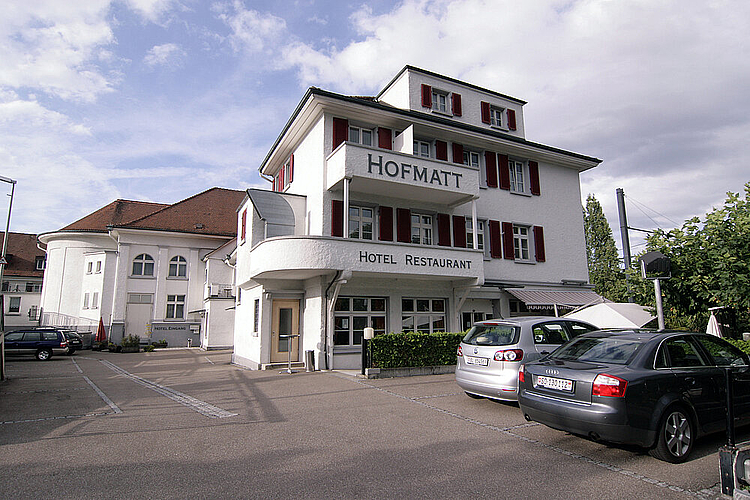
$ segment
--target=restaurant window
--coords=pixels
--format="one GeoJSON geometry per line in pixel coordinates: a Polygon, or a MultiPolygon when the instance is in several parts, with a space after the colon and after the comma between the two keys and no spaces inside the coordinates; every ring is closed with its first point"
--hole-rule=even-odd
{"type": "Polygon", "coordinates": [[[382,297],[339,297],[336,302],[334,316],[334,346],[352,346],[361,345],[365,327],[372,327],[376,335],[386,333],[386,299],[382,297]]]}
{"type": "Polygon", "coordinates": [[[402,331],[406,332],[411,331],[427,333],[446,332],[446,308],[444,299],[412,298],[402,298],[402,331]]]}

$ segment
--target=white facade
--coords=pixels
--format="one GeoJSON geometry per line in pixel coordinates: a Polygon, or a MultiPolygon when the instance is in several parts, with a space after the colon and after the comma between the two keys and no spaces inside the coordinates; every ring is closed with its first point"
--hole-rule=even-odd
{"type": "MultiPolygon", "coordinates": [[[[2,283],[3,309],[3,320],[5,329],[10,330],[39,325],[39,311],[45,264],[45,252],[37,247],[36,235],[32,234],[9,232],[6,245],[6,259],[7,263],[4,267],[2,283]]],[[[4,239],[4,233],[0,231],[0,239],[4,239]]]]}
{"type": "Polygon", "coordinates": [[[406,330],[435,331],[461,331],[475,320],[521,313],[528,307],[545,306],[551,315],[556,307],[573,306],[572,295],[594,298],[588,280],[578,173],[596,166],[600,160],[524,140],[523,101],[408,66],[375,98],[348,97],[313,88],[309,90],[262,164],[260,173],[273,178],[273,192],[251,189],[238,211],[236,278],[239,294],[235,319],[234,362],[254,369],[303,358],[303,351],[313,351],[317,368],[359,368],[362,330],[368,325],[383,333],[406,330]],[[539,289],[556,298],[553,303],[535,304],[519,296],[539,289]],[[291,335],[291,353],[285,334],[291,335]]]}
{"type": "Polygon", "coordinates": [[[74,326],[95,332],[100,320],[104,323],[109,340],[117,343],[126,335],[137,335],[144,342],[167,340],[169,346],[228,347],[232,342],[227,340],[233,330],[233,322],[216,311],[215,325],[218,330],[213,336],[205,329],[212,325],[203,320],[215,301],[233,306],[233,292],[222,291],[211,297],[218,284],[233,284],[233,269],[223,262],[209,257],[212,252],[229,242],[234,245],[234,212],[243,192],[214,188],[171,206],[163,205],[141,208],[147,215],[133,221],[127,220],[118,224],[108,222],[111,213],[117,214],[137,203],[120,200],[59,231],[40,235],[39,240],[47,246],[47,267],[41,302],[43,325],[74,326]],[[222,219],[228,221],[229,231],[216,230],[222,219]],[[106,210],[116,204],[116,209],[106,210]]]}

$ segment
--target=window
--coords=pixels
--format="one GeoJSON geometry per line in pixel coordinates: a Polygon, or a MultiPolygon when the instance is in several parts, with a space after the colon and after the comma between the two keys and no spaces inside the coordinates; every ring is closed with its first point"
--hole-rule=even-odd
{"type": "Polygon", "coordinates": [[[39,312],[38,306],[34,305],[32,305],[29,310],[28,314],[29,318],[30,321],[34,321],[38,319],[38,310],[39,312]]]}
{"type": "Polygon", "coordinates": [[[186,277],[187,265],[186,259],[181,256],[175,256],[170,260],[169,269],[169,277],[186,277]]]}
{"type": "Polygon", "coordinates": [[[479,153],[471,151],[463,151],[463,163],[466,165],[478,168],[480,167],[479,153]]]}
{"type": "Polygon", "coordinates": [[[44,270],[46,266],[46,257],[42,256],[36,256],[35,259],[35,269],[38,270],[44,270]]]}
{"type": "Polygon", "coordinates": [[[432,245],[433,219],[431,215],[417,214],[411,213],[411,243],[427,245],[432,245]]]}
{"type": "Polygon", "coordinates": [[[42,287],[42,283],[36,282],[27,282],[25,288],[26,292],[37,293],[41,292],[42,287]]]}
{"type": "Polygon", "coordinates": [[[260,299],[255,299],[254,302],[254,327],[253,331],[256,336],[259,331],[259,326],[260,304],[260,299]]]}
{"type": "Polygon", "coordinates": [[[372,327],[375,334],[384,334],[386,330],[386,299],[381,297],[376,298],[360,297],[338,297],[335,306],[334,346],[350,346],[361,345],[365,327],[372,327]]]}
{"type": "Polygon", "coordinates": [[[525,226],[513,225],[514,256],[515,260],[529,260],[529,227],[525,226]]]}
{"type": "Polygon", "coordinates": [[[102,263],[101,261],[97,261],[96,264],[96,273],[101,273],[102,267],[102,263]]]}
{"type": "Polygon", "coordinates": [[[98,292],[94,292],[92,295],[91,306],[92,309],[96,309],[98,308],[99,294],[98,292]]]}
{"type": "Polygon", "coordinates": [[[492,106],[490,109],[490,125],[497,127],[503,127],[503,117],[504,109],[502,108],[492,106]]]}
{"type": "Polygon", "coordinates": [[[87,265],[87,269],[86,273],[89,274],[91,274],[93,270],[93,262],[88,262],[87,265]]]}
{"type": "Polygon", "coordinates": [[[437,111],[444,113],[448,113],[447,107],[448,97],[448,93],[446,92],[434,89],[432,91],[432,110],[437,111]]]}
{"type": "Polygon", "coordinates": [[[149,255],[144,253],[145,254],[140,254],[133,259],[132,276],[153,276],[154,270],[154,262],[153,258],[149,255]]]}
{"type": "Polygon", "coordinates": [[[472,328],[473,324],[477,322],[485,320],[485,313],[479,312],[462,312],[462,331],[467,331],[472,328]]]}
{"type": "Polygon", "coordinates": [[[153,299],[153,294],[140,294],[132,293],[128,295],[128,303],[144,304],[148,304],[152,303],[153,299]]]}
{"type": "Polygon", "coordinates": [[[10,297],[10,300],[8,313],[11,314],[17,314],[21,311],[20,310],[21,297],[10,297]]]}
{"type": "Polygon", "coordinates": [[[88,309],[89,307],[89,302],[90,294],[88,293],[84,293],[83,302],[83,309],[88,309]]]}
{"type": "MultiPolygon", "coordinates": [[[[485,222],[477,220],[477,248],[480,250],[484,250],[484,240],[485,222]]],[[[467,217],[466,220],[466,233],[467,231],[466,240],[467,248],[474,248],[473,243],[473,226],[472,219],[467,217]]]]}
{"type": "Polygon", "coordinates": [[[354,143],[360,144],[368,146],[372,146],[373,132],[372,130],[354,126],[349,126],[349,130],[348,141],[354,143]]]}
{"type": "Polygon", "coordinates": [[[374,224],[374,210],[371,208],[350,206],[349,211],[349,238],[368,240],[373,240],[374,224]]]}
{"type": "Polygon", "coordinates": [[[429,142],[426,142],[418,140],[414,140],[413,145],[413,155],[428,158],[430,157],[431,146],[429,142]]]}
{"type": "Polygon", "coordinates": [[[525,176],[525,166],[523,162],[511,159],[509,162],[509,167],[510,189],[512,192],[523,193],[526,191],[525,176]]]}
{"type": "Polygon", "coordinates": [[[184,315],[185,295],[168,295],[167,299],[166,318],[171,319],[183,319],[184,315]]]}
{"type": "Polygon", "coordinates": [[[446,328],[445,299],[409,298],[402,298],[402,331],[416,331],[427,333],[445,332],[446,328]]]}
{"type": "Polygon", "coordinates": [[[671,338],[662,344],[656,357],[655,368],[678,368],[702,366],[706,364],[699,353],[697,351],[695,346],[685,337],[671,338]]]}

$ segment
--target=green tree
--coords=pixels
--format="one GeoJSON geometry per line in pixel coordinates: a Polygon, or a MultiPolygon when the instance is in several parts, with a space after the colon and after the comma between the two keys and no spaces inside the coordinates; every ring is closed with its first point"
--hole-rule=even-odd
{"type": "MultiPolygon", "coordinates": [[[[704,329],[709,315],[708,307],[724,306],[723,317],[738,331],[748,331],[750,324],[750,182],[745,185],[745,199],[736,193],[729,192],[723,206],[707,213],[703,222],[697,217],[687,220],[681,228],[668,231],[658,230],[647,237],[647,249],[662,252],[671,262],[672,278],[662,282],[665,317],[668,327],[686,327],[692,329],[704,329]]],[[[653,304],[653,294],[648,298],[648,287],[637,287],[640,303],[653,304]]]]}
{"type": "Polygon", "coordinates": [[[593,194],[588,194],[584,211],[584,225],[589,276],[590,282],[595,285],[595,291],[604,297],[616,302],[626,301],[627,291],[624,272],[620,267],[621,258],[619,258],[612,231],[600,204],[593,194]]]}

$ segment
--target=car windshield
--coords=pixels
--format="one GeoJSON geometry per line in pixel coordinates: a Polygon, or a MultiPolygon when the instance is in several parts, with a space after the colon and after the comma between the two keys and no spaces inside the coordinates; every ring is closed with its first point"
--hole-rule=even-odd
{"type": "Polygon", "coordinates": [[[626,339],[615,337],[578,337],[568,344],[565,345],[551,353],[547,359],[553,359],[569,361],[578,361],[599,362],[617,364],[627,364],[631,358],[643,344],[642,340],[632,339],[626,339]]]}
{"type": "Polygon", "coordinates": [[[463,340],[464,343],[472,345],[500,346],[514,344],[518,342],[518,335],[519,327],[511,325],[475,325],[466,335],[463,340]]]}

